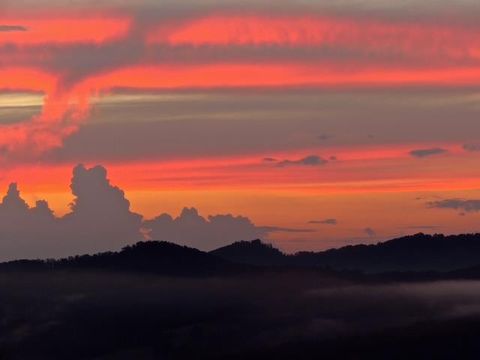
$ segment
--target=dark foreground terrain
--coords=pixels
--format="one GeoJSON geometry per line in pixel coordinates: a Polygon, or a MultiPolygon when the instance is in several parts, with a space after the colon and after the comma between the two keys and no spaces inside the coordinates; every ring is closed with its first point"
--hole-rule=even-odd
{"type": "Polygon", "coordinates": [[[414,358],[447,359],[476,358],[480,351],[480,281],[362,284],[312,273],[292,272],[274,272],[244,276],[187,278],[140,274],[69,272],[40,273],[18,272],[0,275],[0,359],[11,359],[267,359],[395,359],[414,358]]]}
{"type": "MultiPolygon", "coordinates": [[[[400,244],[404,250],[396,263],[403,266],[401,272],[372,273],[328,267],[323,263],[307,265],[298,262],[298,257],[286,256],[275,249],[258,241],[240,243],[209,253],[164,242],[143,242],[116,252],[76,257],[54,261],[18,261],[0,264],[0,359],[301,359],[478,359],[480,355],[480,279],[480,267],[471,260],[465,268],[453,267],[453,262],[435,252],[422,250],[445,238],[424,238],[410,250],[417,265],[423,257],[420,273],[417,266],[408,268],[408,244],[412,239],[373,247],[353,249],[356,259],[362,259],[389,252],[389,247],[400,244]],[[443,269],[438,267],[441,263],[449,264],[443,269]]],[[[352,248],[335,252],[336,260],[344,251],[351,257],[352,248]]],[[[467,238],[470,249],[476,248],[476,241],[467,238]]],[[[456,262],[466,252],[457,251],[456,262]]],[[[386,264],[388,260],[379,258],[376,264],[386,264]]]]}

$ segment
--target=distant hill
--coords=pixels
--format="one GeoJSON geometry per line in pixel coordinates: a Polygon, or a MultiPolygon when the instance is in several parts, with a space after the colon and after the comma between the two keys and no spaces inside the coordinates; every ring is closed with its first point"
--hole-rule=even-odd
{"type": "Polygon", "coordinates": [[[58,260],[20,260],[0,264],[0,270],[8,271],[17,270],[47,270],[51,269],[80,270],[101,270],[156,273],[168,275],[203,275],[236,271],[244,267],[230,263],[220,258],[199,250],[162,241],[144,241],[124,248],[118,252],[113,252],[76,256],[58,260]]]}
{"type": "Polygon", "coordinates": [[[211,251],[210,254],[229,261],[235,263],[245,264],[259,266],[270,266],[289,265],[289,258],[279,250],[273,247],[272,245],[265,243],[258,239],[251,241],[240,241],[224,247],[211,251]]]}
{"type": "Polygon", "coordinates": [[[444,236],[440,234],[430,235],[420,233],[415,235],[400,238],[372,245],[356,245],[314,253],[310,252],[301,252],[292,256],[292,260],[296,265],[329,267],[339,270],[360,270],[368,272],[415,271],[440,271],[444,272],[476,266],[480,264],[480,234],[471,234],[444,236]]]}
{"type": "Polygon", "coordinates": [[[275,248],[258,240],[237,242],[209,253],[231,262],[261,266],[278,266],[315,267],[328,268],[336,270],[356,270],[373,273],[378,272],[422,272],[435,271],[446,272],[473,267],[480,265],[480,234],[472,234],[445,236],[441,235],[428,235],[420,233],[415,235],[403,237],[372,245],[355,245],[319,252],[300,252],[293,255],[286,255],[275,248]]]}
{"type": "MultiPolygon", "coordinates": [[[[77,270],[100,270],[134,272],[145,272],[169,275],[220,275],[253,271],[262,267],[291,269],[298,268],[346,272],[385,273],[410,273],[409,277],[413,278],[423,272],[425,277],[437,277],[480,278],[480,234],[472,234],[445,236],[441,235],[427,235],[420,233],[415,235],[403,237],[372,245],[355,245],[319,252],[301,252],[291,255],[285,254],[271,245],[258,240],[237,242],[207,253],[199,250],[162,241],[144,241],[124,248],[118,252],[111,252],[89,255],[76,256],[58,260],[20,260],[0,264],[0,271],[31,271],[56,269],[77,270]]],[[[395,275],[391,278],[402,278],[395,275]]]]}

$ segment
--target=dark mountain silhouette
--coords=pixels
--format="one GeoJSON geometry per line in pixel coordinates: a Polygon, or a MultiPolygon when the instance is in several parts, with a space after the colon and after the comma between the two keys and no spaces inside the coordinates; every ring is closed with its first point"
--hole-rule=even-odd
{"type": "Polygon", "coordinates": [[[291,255],[285,254],[271,245],[258,240],[237,242],[207,253],[199,250],[162,241],[144,241],[124,248],[120,251],[70,257],[58,260],[20,260],[0,264],[0,271],[29,271],[59,269],[87,269],[132,272],[146,272],[170,275],[219,275],[251,271],[261,268],[287,269],[301,268],[319,271],[333,271],[345,274],[349,272],[385,273],[387,277],[412,279],[416,277],[435,278],[480,278],[480,234],[470,234],[446,236],[442,235],[427,235],[421,233],[400,238],[372,245],[355,245],[319,252],[301,252],[291,255]]]}
{"type": "Polygon", "coordinates": [[[251,241],[244,241],[236,242],[230,245],[211,251],[210,254],[234,263],[237,263],[260,266],[270,266],[289,265],[289,258],[279,250],[275,248],[270,244],[265,243],[258,239],[251,241]]]}
{"type": "Polygon", "coordinates": [[[480,263],[480,234],[469,234],[445,236],[440,234],[430,235],[421,233],[392,240],[372,245],[355,245],[316,253],[310,252],[303,252],[295,254],[292,258],[293,263],[304,266],[317,266],[328,267],[339,270],[361,270],[367,272],[420,271],[437,271],[444,272],[476,266],[480,263]]]}
{"type": "Polygon", "coordinates": [[[220,258],[199,250],[162,241],[144,241],[125,247],[120,252],[109,252],[92,255],[81,255],[58,260],[20,260],[0,264],[0,270],[8,271],[25,270],[23,271],[38,270],[65,269],[108,270],[130,272],[145,272],[169,275],[202,275],[218,273],[228,273],[232,271],[237,271],[245,267],[240,265],[232,264],[220,258]]]}
{"type": "Polygon", "coordinates": [[[211,254],[232,262],[261,266],[284,265],[302,267],[313,267],[328,268],[336,270],[357,270],[370,273],[387,272],[447,272],[460,269],[474,267],[480,264],[480,234],[471,234],[444,236],[440,234],[430,235],[421,233],[371,245],[355,245],[319,252],[300,252],[293,255],[285,255],[270,245],[263,243],[259,240],[248,242],[243,241],[212,251],[211,254]]]}

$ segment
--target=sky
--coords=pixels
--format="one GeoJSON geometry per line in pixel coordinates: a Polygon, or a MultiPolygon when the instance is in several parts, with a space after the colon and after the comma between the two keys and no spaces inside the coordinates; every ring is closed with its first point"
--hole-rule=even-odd
{"type": "Polygon", "coordinates": [[[471,0],[388,1],[384,0],[306,0],[252,1],[213,0],[195,1],[121,1],[1,0],[0,11],[0,191],[6,195],[0,207],[0,249],[4,258],[54,256],[114,249],[143,238],[168,240],[208,250],[236,241],[261,237],[287,252],[324,249],[359,243],[373,243],[412,233],[458,233],[479,231],[480,203],[480,2],[471,0]]]}

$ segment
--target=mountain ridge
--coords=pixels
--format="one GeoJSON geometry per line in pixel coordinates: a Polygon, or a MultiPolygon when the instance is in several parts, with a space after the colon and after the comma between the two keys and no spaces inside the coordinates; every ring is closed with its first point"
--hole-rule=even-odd
{"type": "Polygon", "coordinates": [[[439,234],[430,235],[419,233],[373,244],[358,244],[318,252],[304,251],[293,254],[286,254],[273,246],[259,239],[235,242],[229,245],[208,252],[164,241],[143,241],[127,246],[116,252],[107,252],[90,255],[73,256],[57,260],[19,260],[0,263],[0,271],[26,270],[30,271],[55,269],[82,270],[86,269],[143,272],[171,275],[217,275],[237,273],[262,269],[286,269],[299,268],[341,272],[355,272],[368,274],[389,273],[449,273],[474,277],[480,274],[480,234],[443,235],[439,234]]]}

